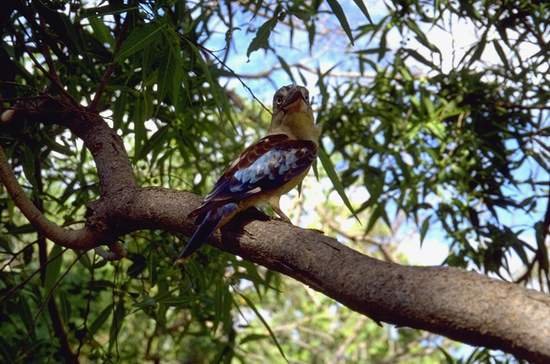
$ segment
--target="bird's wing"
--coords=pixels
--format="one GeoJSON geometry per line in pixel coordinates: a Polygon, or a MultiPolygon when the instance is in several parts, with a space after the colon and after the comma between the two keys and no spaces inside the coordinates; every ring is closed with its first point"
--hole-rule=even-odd
{"type": "Polygon", "coordinates": [[[283,134],[278,134],[265,137],[249,147],[232,164],[216,183],[213,189],[205,198],[201,207],[192,212],[192,216],[197,216],[209,209],[226,203],[239,201],[278,188],[305,171],[310,167],[317,155],[317,147],[314,142],[303,140],[294,140],[283,134]]]}

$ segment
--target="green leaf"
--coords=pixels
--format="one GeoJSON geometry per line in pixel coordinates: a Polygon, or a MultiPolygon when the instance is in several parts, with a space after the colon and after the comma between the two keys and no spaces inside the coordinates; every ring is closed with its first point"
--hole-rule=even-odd
{"type": "Polygon", "coordinates": [[[79,261],[86,269],[91,270],[92,268],[92,263],[87,253],[83,253],[79,258],[79,261]]]}
{"type": "Polygon", "coordinates": [[[44,285],[46,292],[50,292],[54,285],[59,275],[61,269],[63,258],[63,252],[62,254],[63,248],[59,245],[54,245],[48,256],[48,264],[46,268],[45,281],[44,285]]]}
{"type": "Polygon", "coordinates": [[[183,62],[182,58],[178,50],[174,56],[174,60],[172,72],[171,82],[171,86],[169,96],[173,105],[174,105],[176,113],[180,113],[182,110],[182,102],[180,102],[179,97],[182,86],[184,74],[184,69],[182,64],[183,62]]]}
{"type": "Polygon", "coordinates": [[[109,351],[111,351],[112,347],[117,343],[118,335],[123,324],[123,320],[125,316],[125,312],[124,301],[122,297],[119,297],[119,299],[114,310],[112,320],[109,337],[109,351]]]}
{"type": "Polygon", "coordinates": [[[109,15],[119,14],[127,12],[131,10],[136,10],[140,7],[133,5],[125,5],[112,4],[108,5],[91,8],[82,9],[81,14],[81,18],[95,17],[109,15]]]}
{"type": "Polygon", "coordinates": [[[346,194],[342,183],[334,168],[333,164],[330,158],[327,154],[322,145],[319,149],[319,158],[321,161],[321,163],[333,185],[333,186],[342,199],[344,203],[349,210],[359,223],[361,223],[352,206],[351,203],[346,194]]]}
{"type": "Polygon", "coordinates": [[[422,248],[422,245],[428,230],[430,225],[430,219],[428,218],[426,218],[423,222],[420,229],[420,245],[422,248]]]}
{"type": "Polygon", "coordinates": [[[429,41],[424,32],[421,31],[416,22],[412,20],[408,20],[406,23],[410,30],[412,30],[415,34],[418,41],[427,48],[431,50],[432,52],[441,53],[439,49],[432,43],[429,41]]]}
{"type": "Polygon", "coordinates": [[[537,251],[538,261],[541,269],[548,274],[550,265],[549,260],[548,250],[546,246],[545,240],[547,235],[548,227],[543,221],[538,221],[534,226],[537,245],[537,251]]]}
{"type": "Polygon", "coordinates": [[[270,337],[268,335],[258,334],[250,334],[246,336],[239,342],[239,345],[242,345],[248,342],[266,339],[270,337]]]}
{"type": "Polygon", "coordinates": [[[34,319],[26,297],[22,296],[17,306],[18,308],[19,315],[21,319],[24,324],[26,329],[29,336],[34,337],[35,335],[35,328],[37,327],[35,319],[34,319]]]}
{"type": "Polygon", "coordinates": [[[145,257],[143,255],[139,254],[131,254],[130,253],[129,258],[133,263],[128,267],[127,272],[128,275],[133,278],[136,278],[146,269],[147,265],[147,261],[145,257]]]}
{"type": "MultiPolygon", "coordinates": [[[[379,63],[383,58],[389,49],[387,46],[387,35],[389,31],[390,27],[385,27],[380,38],[378,58],[379,59],[377,59],[379,63]]],[[[373,31],[373,35],[375,34],[373,31]]]]}
{"type": "Polygon", "coordinates": [[[293,83],[295,83],[295,80],[290,68],[286,61],[282,58],[282,57],[278,56],[277,57],[283,69],[287,74],[293,83]]]}
{"type": "Polygon", "coordinates": [[[504,51],[500,45],[497,39],[494,39],[493,41],[493,45],[503,64],[506,69],[510,69],[506,55],[504,51]]]}
{"type": "Polygon", "coordinates": [[[276,16],[273,17],[260,26],[255,36],[252,40],[247,50],[247,57],[250,57],[250,54],[257,50],[262,49],[269,49],[269,44],[268,40],[271,33],[275,27],[278,21],[276,16]]]}
{"type": "Polygon", "coordinates": [[[363,0],[354,0],[355,3],[363,13],[367,19],[372,25],[373,23],[367,8],[363,0]]]}
{"type": "Polygon", "coordinates": [[[69,322],[71,318],[72,307],[71,306],[71,297],[69,297],[69,294],[62,290],[60,290],[58,295],[60,304],[59,306],[62,317],[64,321],[65,322],[69,322]]]}
{"type": "Polygon", "coordinates": [[[435,64],[427,59],[419,53],[416,51],[412,49],[406,48],[404,51],[421,63],[435,70],[439,69],[438,68],[435,64]]]}
{"type": "Polygon", "coordinates": [[[145,124],[146,116],[146,105],[145,94],[142,96],[138,97],[135,104],[133,121],[134,125],[134,131],[135,153],[136,158],[140,153],[141,148],[146,139],[147,135],[145,124]]]}
{"type": "Polygon", "coordinates": [[[271,337],[278,349],[284,359],[288,362],[288,359],[287,359],[285,354],[274,333],[269,325],[255,306],[253,302],[246,296],[238,291],[239,296],[240,296],[244,299],[247,304],[254,312],[268,331],[271,337]]]}
{"type": "Polygon", "coordinates": [[[156,156],[157,156],[169,141],[170,135],[170,125],[164,125],[157,130],[152,136],[147,139],[145,143],[140,150],[139,156],[138,154],[136,159],[140,160],[144,159],[147,154],[153,151],[152,160],[154,161],[156,156]]]}
{"type": "Polygon", "coordinates": [[[368,234],[372,229],[382,214],[383,205],[379,204],[374,208],[374,209],[371,214],[365,230],[365,234],[368,234]]]}
{"type": "Polygon", "coordinates": [[[111,313],[113,308],[113,304],[109,304],[108,306],[104,308],[92,323],[89,327],[89,331],[92,336],[98,331],[108,318],[109,317],[111,313]]]}
{"type": "Polygon", "coordinates": [[[483,33],[483,34],[481,39],[475,47],[475,50],[472,56],[468,62],[468,67],[470,67],[475,61],[479,60],[484,51],[486,44],[488,30],[483,33]]]}
{"type": "Polygon", "coordinates": [[[149,45],[160,38],[162,29],[166,26],[164,23],[151,22],[133,30],[123,44],[115,56],[115,62],[121,63],[132,55],[142,50],[149,45]]]}
{"type": "Polygon", "coordinates": [[[108,27],[102,22],[100,18],[96,17],[90,17],[89,20],[91,26],[94,33],[95,38],[102,43],[106,43],[112,46],[116,43],[108,27]]]}
{"type": "Polygon", "coordinates": [[[335,14],[339,21],[343,29],[347,35],[350,40],[351,44],[354,45],[354,42],[352,32],[349,24],[342,8],[338,2],[337,0],[327,0],[328,3],[333,13],[335,14]]]}
{"type": "Polygon", "coordinates": [[[23,146],[22,151],[22,157],[21,161],[24,174],[27,179],[32,186],[36,186],[37,182],[35,176],[35,157],[31,149],[26,146],[23,146]]]}
{"type": "Polygon", "coordinates": [[[171,91],[173,82],[172,79],[176,62],[175,57],[177,56],[171,46],[165,47],[164,53],[162,58],[164,62],[162,66],[159,70],[158,81],[158,88],[157,92],[158,96],[159,106],[160,108],[160,104],[164,99],[169,89],[171,91]]]}
{"type": "Polygon", "coordinates": [[[455,360],[453,358],[443,347],[439,346],[437,348],[439,349],[445,358],[447,364],[455,364],[455,360]]]}
{"type": "Polygon", "coordinates": [[[227,119],[236,130],[236,128],[231,111],[231,107],[224,91],[215,77],[208,64],[203,58],[196,45],[188,41],[194,51],[196,56],[196,60],[198,64],[202,70],[205,77],[208,83],[211,87],[211,94],[214,100],[215,105],[220,115],[220,119],[223,120],[222,115],[225,115],[226,121],[227,119]]]}

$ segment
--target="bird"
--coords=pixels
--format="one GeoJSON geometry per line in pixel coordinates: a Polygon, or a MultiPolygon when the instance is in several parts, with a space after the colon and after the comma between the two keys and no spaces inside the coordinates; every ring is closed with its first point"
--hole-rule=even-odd
{"type": "Polygon", "coordinates": [[[269,205],[282,221],[292,223],[279,206],[280,197],[299,185],[316,159],[321,131],[315,122],[308,91],[304,86],[288,85],[280,88],[274,93],[272,120],[266,136],[249,146],[234,160],[217,181],[211,191],[204,199],[201,205],[190,213],[188,217],[193,219],[197,227],[186,245],[179,254],[176,261],[180,262],[184,261],[206,242],[213,232],[225,225],[238,213],[254,206],[269,205]]]}

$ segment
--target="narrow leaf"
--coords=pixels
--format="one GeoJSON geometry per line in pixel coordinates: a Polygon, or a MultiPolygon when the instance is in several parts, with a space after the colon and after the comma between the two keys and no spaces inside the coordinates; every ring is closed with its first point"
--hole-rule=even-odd
{"type": "Polygon", "coordinates": [[[468,63],[468,67],[469,67],[476,61],[480,59],[484,51],[487,41],[486,43],[487,37],[487,31],[485,31],[481,39],[477,45],[475,46],[475,50],[473,54],[468,63]]]}
{"type": "Polygon", "coordinates": [[[269,336],[261,334],[250,334],[246,336],[239,342],[239,345],[243,345],[248,342],[266,339],[267,338],[269,338],[269,336]]]}
{"type": "Polygon", "coordinates": [[[500,45],[498,41],[499,40],[494,39],[493,41],[493,45],[503,64],[506,69],[510,69],[506,55],[504,51],[500,45]]]}
{"type": "Polygon", "coordinates": [[[119,299],[114,310],[112,320],[112,324],[110,329],[109,342],[109,352],[116,343],[117,343],[118,335],[123,324],[123,320],[125,316],[125,312],[124,301],[121,297],[119,299]]]}
{"type": "Polygon", "coordinates": [[[354,42],[352,32],[349,24],[342,8],[338,2],[337,0],[327,0],[328,3],[333,13],[335,14],[339,21],[343,29],[347,35],[350,40],[351,44],[354,45],[354,42]]]}
{"type": "Polygon", "coordinates": [[[420,244],[421,248],[426,235],[429,228],[430,224],[429,218],[426,218],[423,222],[420,229],[420,244]]]}
{"type": "Polygon", "coordinates": [[[124,42],[115,57],[115,62],[122,62],[130,56],[143,49],[153,42],[158,39],[165,24],[155,23],[150,23],[135,29],[132,32],[124,42]]]}
{"type": "Polygon", "coordinates": [[[109,28],[105,25],[101,19],[96,17],[89,17],[89,21],[94,33],[95,38],[99,40],[102,44],[106,43],[113,46],[115,42],[113,37],[110,32],[109,28]]]}
{"type": "Polygon", "coordinates": [[[277,57],[283,69],[287,74],[293,83],[295,83],[295,80],[290,68],[288,64],[282,57],[278,56],[277,57]]]}
{"type": "Polygon", "coordinates": [[[139,6],[129,5],[120,5],[113,4],[91,8],[82,9],[81,13],[81,17],[84,18],[101,16],[118,14],[125,13],[130,11],[139,9],[139,6]]]}
{"type": "Polygon", "coordinates": [[[270,19],[260,26],[255,36],[252,40],[247,50],[247,57],[251,57],[249,55],[260,48],[265,49],[269,48],[269,44],[268,40],[271,33],[275,27],[277,23],[277,17],[275,16],[271,19],[270,19]]]}
{"type": "Polygon", "coordinates": [[[321,163],[333,185],[333,186],[342,199],[344,203],[349,210],[357,220],[360,224],[361,223],[352,206],[350,201],[347,196],[345,192],[344,187],[338,175],[335,170],[332,162],[322,146],[319,150],[319,158],[321,161],[321,163]]]}
{"type": "Polygon", "coordinates": [[[137,157],[140,153],[141,148],[146,138],[145,117],[145,102],[144,97],[138,97],[135,104],[134,115],[133,120],[134,126],[134,130],[135,156],[137,157]]]}
{"type": "Polygon", "coordinates": [[[89,331],[92,336],[98,331],[108,318],[109,317],[111,313],[113,308],[113,304],[109,304],[108,306],[104,308],[92,323],[89,327],[89,331]]]}
{"type": "Polygon", "coordinates": [[[278,341],[274,333],[267,322],[263,317],[255,306],[253,302],[246,296],[240,293],[238,293],[246,302],[247,304],[254,312],[268,331],[271,337],[284,359],[288,362],[288,360],[285,355],[283,350],[278,341]]]}
{"type": "Polygon", "coordinates": [[[372,229],[382,214],[383,205],[379,204],[374,208],[374,209],[371,214],[365,230],[365,234],[368,234],[372,229]]]}
{"type": "Polygon", "coordinates": [[[438,67],[432,62],[427,59],[415,50],[406,48],[408,49],[404,49],[405,53],[406,52],[415,59],[421,63],[433,69],[438,69],[438,67]]]}
{"type": "Polygon", "coordinates": [[[367,8],[363,0],[354,0],[355,3],[363,13],[367,19],[372,25],[373,23],[367,8]]]}
{"type": "Polygon", "coordinates": [[[59,245],[55,245],[52,249],[47,259],[52,262],[48,264],[46,268],[45,281],[44,285],[46,292],[50,292],[50,291],[55,284],[60,272],[63,259],[63,254],[60,252],[64,249],[59,245]]]}
{"type": "MultiPolygon", "coordinates": [[[[175,60],[176,55],[173,49],[169,45],[165,48],[163,58],[164,62],[162,66],[159,70],[158,81],[158,91],[157,89],[159,104],[159,108],[162,101],[163,101],[168,91],[172,89],[172,79],[174,72],[175,65],[176,61],[175,60]]],[[[174,102],[176,101],[172,100],[174,102]]]]}

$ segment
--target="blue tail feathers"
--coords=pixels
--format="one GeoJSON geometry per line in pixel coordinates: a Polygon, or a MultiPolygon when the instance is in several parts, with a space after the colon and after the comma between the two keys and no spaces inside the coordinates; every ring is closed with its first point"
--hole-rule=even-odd
{"type": "Polygon", "coordinates": [[[220,223],[222,222],[223,218],[234,212],[238,207],[236,203],[229,203],[221,206],[215,207],[207,212],[188,242],[188,243],[178,256],[177,261],[188,257],[204,244],[215,230],[220,227],[220,223]]]}

